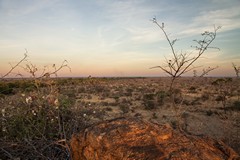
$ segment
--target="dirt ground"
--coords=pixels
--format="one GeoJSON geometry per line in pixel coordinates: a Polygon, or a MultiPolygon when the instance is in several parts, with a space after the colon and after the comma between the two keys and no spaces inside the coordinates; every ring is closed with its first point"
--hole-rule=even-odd
{"type": "Polygon", "coordinates": [[[238,153],[240,153],[240,102],[239,97],[240,93],[239,80],[234,79],[230,82],[225,82],[215,85],[214,82],[218,81],[219,78],[181,78],[176,81],[173,92],[174,97],[169,96],[168,93],[170,78],[116,78],[114,79],[92,79],[92,83],[84,86],[78,86],[77,97],[75,105],[75,109],[80,109],[85,119],[93,123],[103,120],[124,116],[137,116],[154,123],[163,124],[168,123],[174,127],[180,126],[181,129],[183,129],[190,134],[199,135],[204,135],[222,141],[234,149],[238,153]]]}

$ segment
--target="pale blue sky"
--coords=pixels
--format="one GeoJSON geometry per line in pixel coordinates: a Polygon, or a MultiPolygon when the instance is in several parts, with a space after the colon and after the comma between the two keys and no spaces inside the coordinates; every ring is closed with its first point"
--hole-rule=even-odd
{"type": "Polygon", "coordinates": [[[218,34],[214,45],[220,48],[220,51],[212,50],[207,51],[204,56],[197,63],[206,66],[220,66],[210,75],[217,76],[224,76],[235,75],[231,65],[232,61],[240,66],[240,0],[129,0],[20,0],[0,0],[0,74],[5,73],[10,67],[8,63],[13,63],[22,58],[26,48],[32,62],[40,67],[42,66],[55,63],[60,64],[65,58],[69,63],[72,69],[71,74],[68,70],[64,70],[61,74],[69,76],[156,76],[165,75],[161,70],[155,69],[150,71],[149,67],[159,65],[164,61],[164,57],[169,55],[171,51],[162,33],[157,26],[150,21],[155,15],[159,22],[164,22],[166,30],[172,39],[176,38],[180,39],[175,46],[177,50],[194,50],[190,46],[194,44],[193,39],[199,38],[200,33],[206,30],[212,30],[214,25],[223,27],[218,34]]]}

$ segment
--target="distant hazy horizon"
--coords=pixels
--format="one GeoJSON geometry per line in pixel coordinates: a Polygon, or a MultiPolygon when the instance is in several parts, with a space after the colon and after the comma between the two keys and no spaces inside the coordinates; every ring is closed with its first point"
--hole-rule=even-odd
{"type": "MultiPolygon", "coordinates": [[[[93,77],[156,77],[167,76],[164,72],[159,69],[148,69],[153,66],[162,65],[166,57],[171,56],[171,50],[164,36],[158,27],[150,21],[153,17],[157,18],[159,23],[164,22],[166,30],[172,40],[176,38],[179,39],[174,46],[177,51],[195,51],[190,46],[195,44],[192,40],[200,38],[200,34],[206,30],[213,31],[213,26],[222,26],[212,46],[219,47],[220,51],[212,49],[207,50],[202,57],[194,66],[204,66],[197,69],[199,74],[203,68],[219,66],[216,70],[210,72],[208,76],[213,77],[234,77],[235,73],[232,67],[232,62],[240,67],[240,0],[206,0],[200,1],[184,0],[174,0],[170,1],[166,0],[114,0],[110,1],[106,0],[71,0],[67,1],[63,0],[0,0],[0,75],[4,74],[12,68],[8,63],[15,64],[23,57],[26,48],[28,50],[29,60],[39,68],[40,73],[44,66],[54,64],[59,65],[66,59],[73,72],[71,72],[66,68],[59,72],[59,77],[86,77],[90,75],[93,77]]],[[[14,73],[20,72],[27,77],[27,73],[18,68],[14,73]]],[[[184,76],[194,76],[191,71],[184,76]]]]}

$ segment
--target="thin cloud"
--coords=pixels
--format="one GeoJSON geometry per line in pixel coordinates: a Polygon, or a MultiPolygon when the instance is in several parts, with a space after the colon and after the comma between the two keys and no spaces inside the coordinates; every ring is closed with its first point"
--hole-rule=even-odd
{"type": "MultiPolygon", "coordinates": [[[[229,31],[237,29],[240,29],[240,14],[239,9],[240,11],[240,6],[236,6],[231,8],[222,9],[211,11],[205,12],[205,11],[199,14],[198,16],[194,17],[190,25],[186,25],[186,26],[183,31],[178,34],[181,35],[190,36],[198,34],[201,32],[205,30],[209,30],[209,27],[214,25],[218,26],[222,26],[221,32],[229,31]]],[[[181,27],[183,24],[181,25],[180,23],[181,27]]]]}
{"type": "Polygon", "coordinates": [[[36,1],[38,0],[28,1],[25,0],[21,1],[8,1],[5,0],[1,1],[1,7],[2,13],[3,13],[7,16],[18,16],[16,17],[25,16],[31,14],[32,14],[43,9],[51,6],[55,4],[58,0],[46,0],[36,1]]]}

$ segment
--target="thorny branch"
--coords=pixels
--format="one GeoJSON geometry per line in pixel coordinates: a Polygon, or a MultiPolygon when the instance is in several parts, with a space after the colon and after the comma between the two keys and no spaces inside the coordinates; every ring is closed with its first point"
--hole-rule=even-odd
{"type": "Polygon", "coordinates": [[[25,61],[26,61],[27,57],[28,57],[27,53],[29,52],[25,49],[24,57],[15,65],[13,67],[10,63],[11,67],[11,69],[4,75],[0,77],[0,79],[2,79],[6,77],[13,72],[13,70],[17,68],[19,66],[20,66],[21,63],[25,61]]]}
{"type": "Polygon", "coordinates": [[[71,69],[68,64],[67,60],[64,60],[60,66],[58,67],[54,64],[52,65],[53,71],[51,71],[47,72],[46,69],[47,66],[44,66],[42,73],[40,76],[37,76],[37,72],[39,71],[39,68],[35,65],[31,63],[31,62],[27,60],[28,56],[28,52],[26,48],[25,50],[24,57],[14,65],[10,64],[11,68],[7,73],[1,76],[0,75],[0,80],[3,79],[11,74],[16,74],[16,76],[20,76],[22,77],[24,76],[20,73],[13,73],[14,70],[18,67],[22,68],[24,70],[28,73],[29,73],[31,77],[35,79],[44,78],[48,78],[52,75],[55,75],[57,78],[57,73],[62,69],[66,67],[67,68],[71,71],[71,69]],[[27,62],[23,65],[22,64],[23,62],[27,62]]]}
{"type": "Polygon", "coordinates": [[[55,64],[52,65],[52,66],[54,69],[54,71],[50,72],[45,72],[44,74],[44,71],[41,77],[50,77],[51,75],[55,75],[57,78],[57,72],[59,72],[62,68],[67,67],[70,71],[71,73],[71,69],[68,64],[67,60],[64,60],[61,65],[57,68],[55,64]]]}
{"type": "Polygon", "coordinates": [[[208,73],[218,68],[218,66],[214,67],[209,67],[205,69],[203,69],[201,74],[199,76],[197,75],[197,71],[195,70],[193,70],[194,76],[195,77],[205,77],[203,76],[208,75],[208,73]]]}
{"type": "Polygon", "coordinates": [[[30,73],[31,76],[36,79],[43,78],[49,78],[52,76],[50,75],[55,75],[57,78],[57,73],[62,69],[66,67],[70,70],[71,73],[71,69],[68,64],[67,60],[64,60],[60,66],[58,67],[57,68],[55,64],[54,63],[51,67],[53,68],[53,71],[49,71],[47,72],[46,70],[47,66],[44,66],[43,70],[40,76],[37,76],[37,73],[39,70],[37,66],[32,64],[33,63],[29,62],[23,67],[22,67],[26,72],[30,73]]]}

